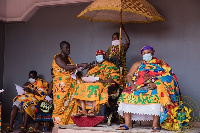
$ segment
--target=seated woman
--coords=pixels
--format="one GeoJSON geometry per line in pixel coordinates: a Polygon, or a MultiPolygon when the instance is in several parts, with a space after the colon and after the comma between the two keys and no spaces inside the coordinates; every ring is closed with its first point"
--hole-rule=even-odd
{"type": "Polygon", "coordinates": [[[160,131],[160,126],[168,130],[180,130],[186,126],[189,121],[189,114],[191,110],[189,110],[182,106],[181,97],[177,80],[176,75],[172,71],[168,64],[161,60],[153,57],[154,53],[154,49],[150,46],[144,46],[141,51],[141,53],[143,56],[143,61],[137,62],[132,66],[129,72],[126,77],[128,82],[126,87],[123,91],[119,99],[118,98],[119,104],[118,113],[122,116],[124,116],[125,121],[125,125],[119,127],[118,130],[127,130],[133,127],[131,125],[131,120],[140,121],[153,120],[153,126],[152,131],[160,131]]]}
{"type": "MultiPolygon", "coordinates": [[[[16,96],[13,100],[13,106],[10,117],[10,125],[6,129],[7,132],[11,132],[12,130],[13,123],[16,117],[17,113],[17,112],[20,108],[20,111],[24,112],[24,120],[23,127],[21,127],[21,132],[27,132],[27,127],[28,117],[31,116],[34,120],[35,118],[35,112],[37,103],[41,100],[45,100],[44,99],[47,93],[48,87],[48,83],[42,79],[39,79],[37,76],[37,72],[35,71],[30,71],[29,74],[29,82],[27,82],[23,85],[24,91],[25,89],[25,94],[20,95],[16,96]]],[[[34,130],[32,127],[30,129],[31,131],[34,130]]]]}
{"type": "Polygon", "coordinates": [[[97,50],[99,51],[96,51],[96,58],[97,64],[87,72],[86,77],[93,76],[99,78],[99,80],[93,82],[86,83],[82,83],[77,86],[75,90],[74,97],[73,97],[77,102],[77,103],[81,105],[82,111],[79,111],[76,116],[86,115],[91,116],[95,116],[94,112],[95,110],[98,112],[101,104],[104,104],[108,102],[108,93],[107,88],[113,84],[117,83],[120,84],[121,84],[121,80],[120,76],[119,71],[115,65],[105,60],[105,52],[101,50],[97,50]],[[87,114],[86,108],[86,104],[90,106],[90,109],[87,114]]]}

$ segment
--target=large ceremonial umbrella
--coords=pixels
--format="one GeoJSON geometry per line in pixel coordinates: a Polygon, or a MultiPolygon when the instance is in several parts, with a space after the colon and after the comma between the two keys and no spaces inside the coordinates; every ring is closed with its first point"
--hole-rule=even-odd
{"type": "MultiPolygon", "coordinates": [[[[122,24],[129,23],[150,23],[156,21],[164,21],[163,17],[159,14],[153,6],[146,1],[144,0],[96,0],[93,2],[80,13],[77,17],[80,18],[84,18],[88,19],[92,21],[106,21],[116,23],[124,23],[122,24]]],[[[121,27],[120,29],[120,35],[119,42],[120,40],[119,51],[121,47],[121,27]]]]}

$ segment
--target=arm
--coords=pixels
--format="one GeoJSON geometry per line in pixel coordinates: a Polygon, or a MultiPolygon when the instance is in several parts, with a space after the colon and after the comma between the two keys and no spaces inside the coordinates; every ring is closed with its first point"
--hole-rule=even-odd
{"type": "Polygon", "coordinates": [[[28,82],[27,82],[21,87],[23,87],[25,92],[32,93],[32,90],[27,86],[32,83],[28,82]]]}
{"type": "Polygon", "coordinates": [[[53,81],[51,81],[49,85],[49,88],[47,94],[49,97],[53,97],[51,96],[52,92],[53,86],[53,81]]]}
{"type": "Polygon", "coordinates": [[[58,66],[59,66],[67,71],[73,70],[78,68],[79,67],[87,68],[88,64],[86,63],[79,64],[75,65],[67,64],[62,60],[60,56],[56,56],[55,60],[58,66]]]}
{"type": "Polygon", "coordinates": [[[134,64],[133,65],[126,76],[126,78],[128,82],[131,86],[134,91],[136,88],[136,86],[132,80],[134,74],[137,70],[139,67],[141,62],[137,62],[134,64]]]}
{"type": "Polygon", "coordinates": [[[122,31],[124,35],[126,42],[126,44],[124,46],[124,53],[126,53],[130,45],[130,41],[129,37],[126,32],[123,25],[120,23],[120,27],[122,28],[122,31]]]}
{"type": "Polygon", "coordinates": [[[115,83],[115,81],[111,78],[104,80],[100,80],[97,82],[106,83],[115,83]]]}

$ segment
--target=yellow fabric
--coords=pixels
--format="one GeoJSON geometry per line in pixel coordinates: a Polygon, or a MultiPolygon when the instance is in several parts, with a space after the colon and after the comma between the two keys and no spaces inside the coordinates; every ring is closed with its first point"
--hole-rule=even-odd
{"type": "Polygon", "coordinates": [[[36,107],[37,103],[41,100],[44,100],[45,96],[46,98],[48,87],[48,83],[42,79],[38,79],[32,84],[30,84],[26,87],[28,87],[33,90],[34,90],[40,94],[40,96],[36,95],[35,95],[31,93],[26,92],[25,94],[17,96],[13,99],[13,102],[17,101],[16,100],[22,105],[23,111],[27,111],[25,112],[34,119],[35,119],[35,115],[36,107]]]}
{"type": "Polygon", "coordinates": [[[116,23],[120,23],[120,12],[122,12],[122,16],[122,23],[150,23],[156,21],[164,21],[163,17],[159,14],[153,6],[146,1],[144,0],[96,0],[92,3],[81,12],[77,17],[81,18],[85,18],[90,20],[93,21],[106,21],[116,23]],[[127,16],[125,17],[123,17],[123,16],[127,16]]]}
{"type": "MultiPolygon", "coordinates": [[[[98,112],[101,104],[104,104],[108,102],[108,93],[107,88],[113,84],[114,83],[103,83],[97,82],[95,83],[84,83],[77,85],[74,96],[74,99],[79,100],[92,101],[96,101],[95,106],[96,111],[98,112]]],[[[98,65],[91,69],[87,72],[86,76],[92,76],[99,77],[100,80],[106,80],[112,78],[117,84],[122,85],[121,77],[117,68],[114,64],[107,61],[102,62],[104,63],[98,65]]],[[[77,104],[79,104],[78,101],[77,104]]]]}
{"type": "MultiPolygon", "coordinates": [[[[94,83],[82,83],[77,86],[75,91],[74,98],[75,99],[77,99],[87,101],[95,101],[95,106],[97,106],[101,104],[105,104],[108,100],[108,94],[107,89],[104,89],[104,87],[102,83],[98,82],[94,83]]],[[[77,104],[79,104],[78,101],[77,104]]],[[[90,108],[89,106],[88,108],[90,108]]]]}
{"type": "MultiPolygon", "coordinates": [[[[53,72],[55,76],[53,80],[53,98],[54,108],[52,118],[53,116],[54,126],[55,126],[58,124],[66,125],[67,124],[73,124],[73,122],[71,118],[71,114],[76,114],[77,110],[77,106],[76,106],[74,101],[73,100],[73,95],[75,86],[77,83],[77,81],[73,79],[72,80],[71,73],[72,75],[73,71],[67,71],[64,69],[58,66],[55,61],[55,57],[58,55],[55,55],[54,59],[52,64],[53,72]]],[[[68,57],[69,60],[72,65],[73,63],[70,57],[68,57]]]]}

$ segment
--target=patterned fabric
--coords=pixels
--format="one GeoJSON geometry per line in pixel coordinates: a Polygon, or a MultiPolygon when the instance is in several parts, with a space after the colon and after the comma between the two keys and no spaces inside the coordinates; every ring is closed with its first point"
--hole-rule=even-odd
{"type": "MultiPolygon", "coordinates": [[[[71,75],[75,72],[71,71],[67,71],[64,69],[58,66],[55,61],[55,57],[60,54],[55,55],[52,65],[53,71],[53,72],[55,76],[53,79],[53,100],[54,108],[52,118],[53,116],[54,126],[56,126],[59,124],[65,125],[68,124],[73,124],[73,122],[71,118],[71,114],[76,114],[77,110],[77,106],[76,106],[74,101],[73,100],[73,95],[75,88],[76,83],[77,85],[77,81],[73,79],[72,79],[71,75]]],[[[72,65],[73,63],[70,57],[68,57],[69,60],[72,65]]]]}
{"type": "MultiPolygon", "coordinates": [[[[123,67],[124,71],[124,75],[128,74],[127,73],[126,60],[126,56],[124,52],[124,45],[126,44],[122,44],[121,47],[121,62],[122,60],[121,65],[123,67]]],[[[109,59],[117,55],[119,55],[119,46],[118,45],[116,46],[113,45],[108,48],[109,54],[109,59]]]]}
{"type": "MultiPolygon", "coordinates": [[[[102,83],[99,82],[95,83],[83,83],[77,86],[75,91],[74,98],[77,99],[88,101],[96,101],[96,110],[98,113],[101,104],[104,104],[108,102],[108,92],[107,88],[113,84],[114,83],[102,83]]],[[[86,76],[90,76],[99,77],[100,80],[106,80],[111,78],[117,83],[121,85],[121,79],[119,73],[119,71],[115,65],[107,61],[104,61],[103,63],[96,66],[87,72],[86,76]]]]}
{"type": "Polygon", "coordinates": [[[180,130],[185,127],[186,127],[188,123],[190,118],[189,113],[192,112],[182,105],[182,97],[181,97],[179,88],[176,76],[172,71],[168,64],[161,60],[154,57],[152,60],[145,64],[141,63],[138,69],[135,73],[133,77],[133,81],[136,83],[138,90],[136,91],[131,90],[131,88],[127,83],[127,86],[123,91],[119,99],[119,102],[123,103],[127,103],[137,105],[147,105],[160,103],[161,104],[161,108],[160,121],[161,127],[170,130],[180,130]],[[145,87],[145,85],[151,82],[155,82],[157,87],[156,89],[150,90],[142,89],[140,89],[145,87]],[[151,75],[151,79],[145,81],[142,77],[146,74],[151,75]]]}
{"type": "Polygon", "coordinates": [[[13,99],[13,102],[17,101],[21,104],[22,108],[23,111],[27,111],[25,112],[32,117],[34,120],[35,118],[35,114],[37,107],[36,107],[38,102],[41,100],[45,100],[44,99],[46,96],[48,89],[48,83],[42,79],[37,79],[33,84],[29,84],[27,87],[39,93],[40,96],[32,94],[33,93],[28,93],[26,92],[25,94],[17,96],[13,99]]]}
{"type": "Polygon", "coordinates": [[[117,23],[117,24],[120,23],[120,11],[122,11],[122,16],[126,16],[124,17],[122,17],[122,23],[150,23],[156,21],[164,21],[164,20],[161,15],[157,12],[155,8],[145,0],[96,0],[92,3],[81,12],[78,16],[80,18],[86,18],[92,21],[105,21],[117,23]]]}
{"type": "Polygon", "coordinates": [[[103,54],[105,57],[106,53],[106,52],[102,50],[97,50],[96,53],[96,55],[101,54],[103,54]]]}

